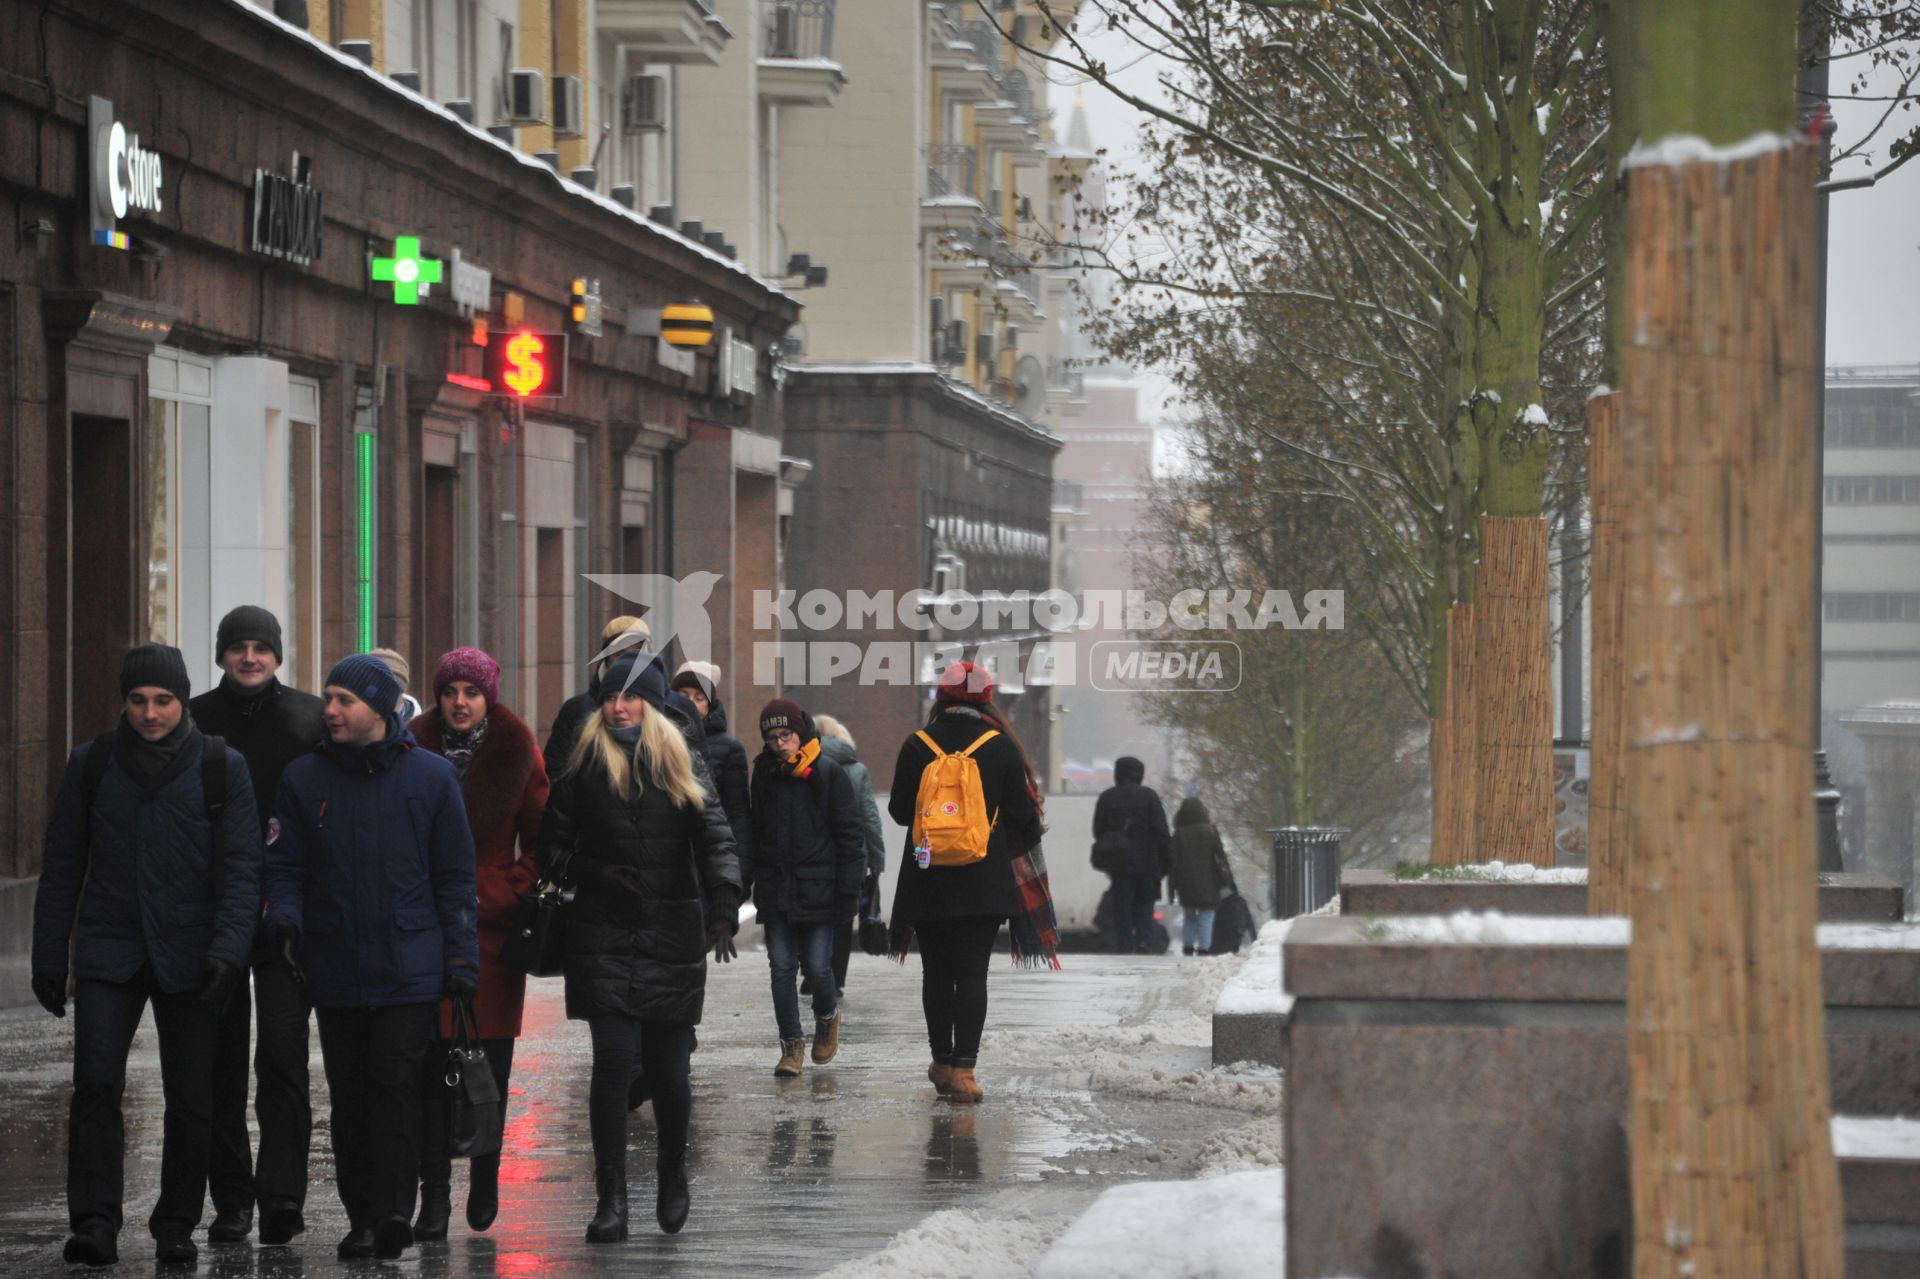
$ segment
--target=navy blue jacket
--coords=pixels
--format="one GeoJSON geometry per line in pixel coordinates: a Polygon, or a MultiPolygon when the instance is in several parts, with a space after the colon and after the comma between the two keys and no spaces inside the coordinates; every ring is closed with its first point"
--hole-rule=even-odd
{"type": "Polygon", "coordinates": [[[475,851],[456,772],[443,757],[422,749],[396,715],[388,718],[386,738],[362,748],[326,743],[285,768],[266,844],[267,897],[262,926],[269,935],[283,922],[300,930],[309,994],[318,1008],[367,1008],[439,1001],[448,973],[478,974],[475,851]]]}
{"type": "Polygon", "coordinates": [[[866,870],[865,832],[852,784],[846,772],[824,752],[815,759],[809,778],[797,779],[780,772],[778,757],[769,748],[756,757],[751,784],[754,855],[751,869],[753,898],[762,917],[780,917],[795,923],[836,923],[854,918],[866,870]]]}
{"type": "MultiPolygon", "coordinates": [[[[90,824],[83,810],[83,771],[92,741],[71,751],[47,831],[36,899],[32,972],[62,980],[69,971],[68,946],[73,941],[73,969],[79,979],[125,982],[150,963],[160,990],[172,994],[198,989],[209,956],[242,969],[250,953],[259,899],[260,833],[246,760],[229,747],[226,758],[220,892],[216,900],[202,768],[204,736],[194,729],[165,769],[148,781],[139,780],[119,743],[95,793],[90,824]]],[[[122,723],[122,738],[133,732],[122,723]]]]}

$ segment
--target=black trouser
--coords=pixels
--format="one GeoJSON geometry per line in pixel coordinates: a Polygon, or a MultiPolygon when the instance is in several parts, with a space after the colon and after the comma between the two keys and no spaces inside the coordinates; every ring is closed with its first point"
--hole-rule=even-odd
{"type": "Polygon", "coordinates": [[[628,1132],[628,1086],[635,1074],[643,1071],[650,1087],[661,1157],[678,1155],[687,1148],[692,1102],[689,1074],[692,1028],[615,1015],[598,1015],[589,1020],[593,1055],[589,1097],[589,1118],[596,1167],[624,1167],[628,1132]]]}
{"type": "Polygon", "coordinates": [[[916,922],[915,931],[923,969],[922,999],[931,1051],[936,1061],[970,1069],[975,1065],[988,1006],[987,977],[995,940],[1003,920],[997,916],[963,916],[916,922]]]}
{"type": "Polygon", "coordinates": [[[317,1017],[331,1105],[331,1129],[338,1190],[353,1229],[372,1228],[388,1218],[413,1218],[420,1153],[421,1071],[437,1027],[438,1001],[367,1009],[319,1009],[317,1017]]]}
{"type": "Polygon", "coordinates": [[[217,1213],[249,1208],[304,1207],[312,1123],[309,1068],[309,1003],[283,962],[256,954],[251,999],[244,987],[237,993],[220,1024],[213,1051],[213,1140],[209,1171],[210,1193],[217,1213]],[[257,1003],[259,1039],[251,1065],[258,1082],[254,1108],[261,1128],[257,1168],[253,1161],[246,1121],[252,1012],[257,1003]]]}
{"type": "Polygon", "coordinates": [[[168,995],[158,990],[149,967],[127,982],[79,980],[75,991],[73,1088],[68,1127],[68,1201],[70,1224],[75,1230],[92,1221],[104,1221],[117,1233],[123,1222],[125,1136],[122,1106],[128,1055],[145,1007],[151,1000],[158,1037],[164,1104],[160,1197],[149,1218],[149,1232],[191,1231],[202,1217],[211,1135],[211,1061],[215,1024],[195,992],[168,995]]]}
{"type": "Polygon", "coordinates": [[[1160,876],[1152,873],[1130,873],[1112,875],[1112,904],[1118,935],[1118,953],[1132,953],[1151,944],[1154,908],[1159,894],[1160,876]]]}
{"type": "Polygon", "coordinates": [[[843,995],[846,987],[846,977],[857,920],[846,920],[836,924],[834,932],[831,963],[836,979],[836,990],[843,995]]]}
{"type": "Polygon", "coordinates": [[[209,1189],[215,1212],[251,1211],[256,1199],[252,1150],[245,1116],[249,1090],[252,996],[243,981],[230,1001],[220,1021],[212,1044],[212,1137],[208,1171],[209,1189]]]}
{"type": "MultiPolygon", "coordinates": [[[[450,1183],[452,1157],[447,1147],[449,1138],[449,1090],[445,1083],[445,1064],[454,1041],[436,1039],[429,1045],[426,1068],[422,1072],[422,1126],[421,1181],[423,1185],[446,1185],[450,1183]]],[[[500,1113],[503,1127],[515,1042],[512,1038],[474,1040],[485,1053],[490,1072],[496,1084],[502,1104],[500,1113]]]]}

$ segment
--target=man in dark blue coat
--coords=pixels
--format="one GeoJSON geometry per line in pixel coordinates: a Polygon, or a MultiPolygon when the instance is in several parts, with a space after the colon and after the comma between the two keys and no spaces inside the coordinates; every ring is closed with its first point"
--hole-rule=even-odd
{"type": "Polygon", "coordinates": [[[153,1005],[165,1102],[160,1197],[148,1221],[161,1264],[192,1265],[198,1256],[191,1236],[203,1213],[211,1136],[211,1061],[215,1029],[248,960],[259,903],[260,834],[246,762],[231,749],[213,769],[203,763],[206,741],[185,712],[191,687],[178,649],[149,643],[128,652],[120,674],[125,711],[115,732],[71,752],[46,835],[35,912],[32,987],[38,1001],[56,1017],[65,1014],[71,948],[75,1014],[73,1089],[68,1132],[69,1261],[101,1266],[116,1262],[124,1194],[122,1098],[128,1052],[147,1003],[153,1005]],[[91,756],[101,750],[112,751],[103,771],[91,756]],[[207,793],[214,778],[223,778],[220,794],[207,793]]]}
{"type": "Polygon", "coordinates": [[[294,945],[316,1013],[332,1109],[331,1125],[338,1190],[351,1224],[337,1251],[341,1258],[398,1257],[410,1244],[420,1150],[421,1073],[442,997],[471,1001],[478,973],[474,847],[455,770],[442,756],[420,749],[398,716],[399,682],[381,660],[364,654],[342,659],[328,675],[323,695],[327,742],[285,769],[266,836],[267,896],[262,926],[277,946],[294,945]]]}
{"type": "Polygon", "coordinates": [[[845,771],[824,754],[812,719],[793,701],[780,697],[768,703],[758,719],[765,748],[756,761],[752,780],[753,896],[766,937],[774,1006],[783,1051],[774,1073],[782,1078],[800,1075],[804,1046],[795,972],[804,970],[812,989],[815,1030],[812,1059],[823,1065],[837,1054],[842,1024],[831,963],[834,926],[855,915],[865,871],[865,833],[852,785],[845,771]]]}

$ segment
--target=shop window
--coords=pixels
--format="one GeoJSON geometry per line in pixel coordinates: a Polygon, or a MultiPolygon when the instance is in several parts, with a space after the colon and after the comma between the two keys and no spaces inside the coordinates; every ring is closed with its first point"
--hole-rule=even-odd
{"type": "Polygon", "coordinates": [[[322,656],[320,634],[320,575],[319,460],[320,440],[318,383],[310,379],[289,378],[288,455],[287,617],[283,619],[284,653],[284,680],[295,687],[316,691],[320,686],[322,656]]]}
{"type": "Polygon", "coordinates": [[[147,628],[151,640],[176,646],[187,654],[209,654],[212,646],[209,462],[213,371],[211,362],[177,352],[160,352],[149,358],[150,397],[147,430],[145,516],[148,539],[147,628]]]}

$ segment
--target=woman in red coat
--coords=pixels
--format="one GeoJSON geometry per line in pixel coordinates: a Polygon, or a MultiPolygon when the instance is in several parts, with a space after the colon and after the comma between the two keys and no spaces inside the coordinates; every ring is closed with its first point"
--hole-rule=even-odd
{"type": "MultiPolygon", "coordinates": [[[[536,843],[550,787],[539,750],[528,726],[497,700],[500,669],[496,661],[478,648],[462,647],[441,656],[432,681],[436,704],[409,724],[419,745],[446,758],[456,768],[475,845],[480,975],[474,1004],[478,1037],[505,1103],[515,1041],[521,1031],[525,975],[501,963],[500,955],[520,897],[537,883],[536,843]]],[[[446,1239],[450,1213],[451,1159],[447,1149],[447,1107],[440,1065],[450,1044],[442,1041],[431,1049],[422,1085],[429,1093],[424,1109],[420,1208],[414,1236],[423,1241],[446,1239]]],[[[471,1159],[466,1218],[471,1229],[485,1231],[497,1216],[499,1154],[471,1159]]],[[[441,1040],[454,1037],[451,1004],[441,1004],[441,1040]]]]}

